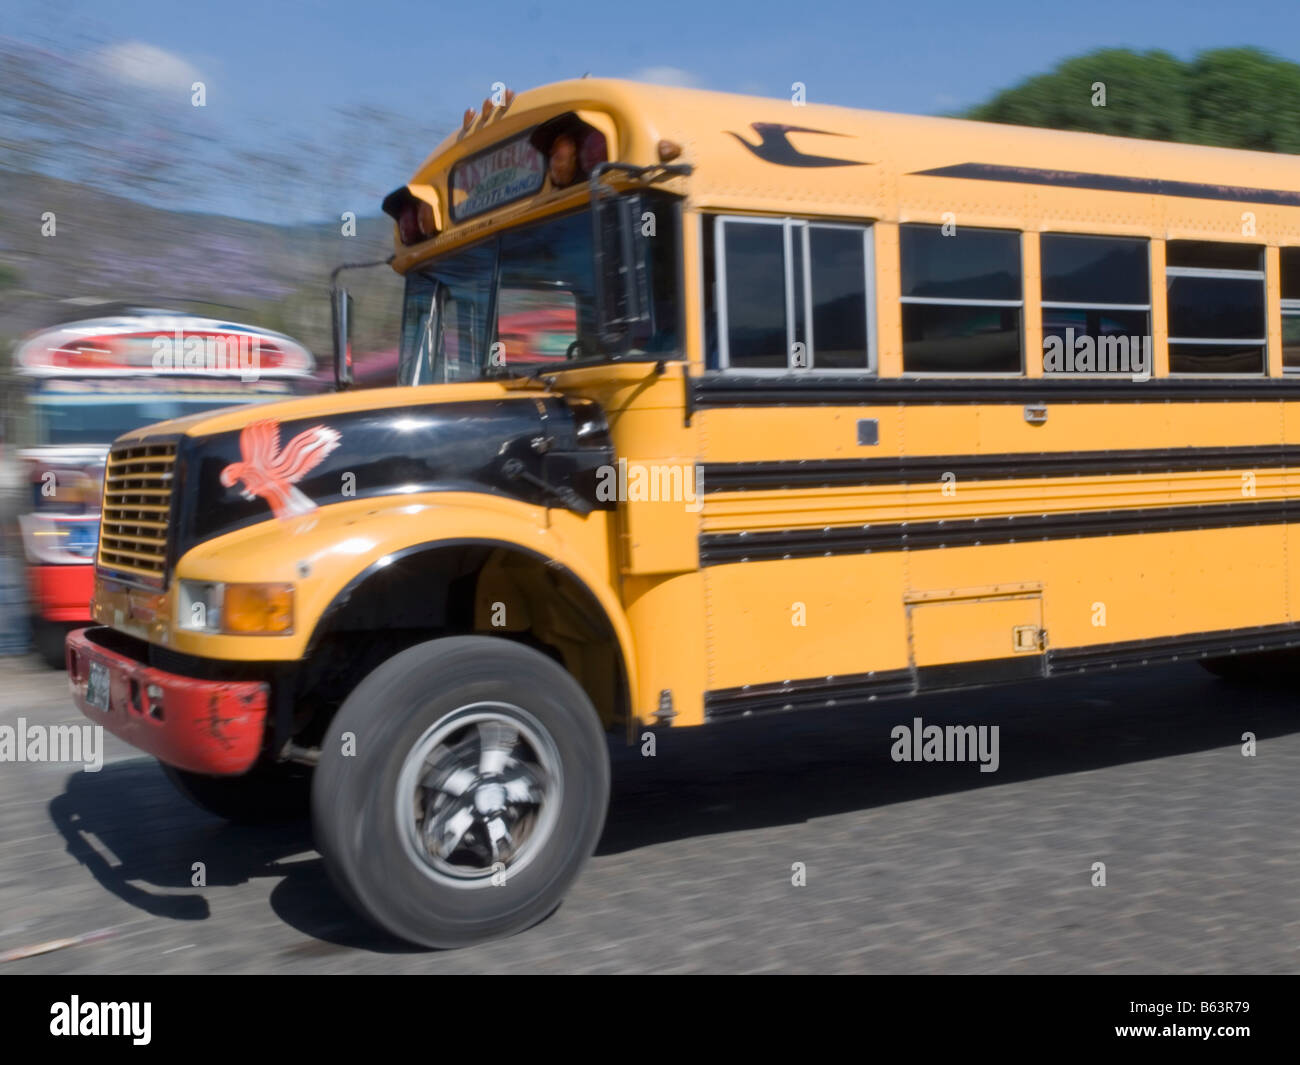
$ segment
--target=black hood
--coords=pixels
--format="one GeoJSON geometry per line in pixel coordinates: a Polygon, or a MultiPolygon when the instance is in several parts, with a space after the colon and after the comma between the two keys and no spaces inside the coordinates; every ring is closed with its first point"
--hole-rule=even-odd
{"type": "Polygon", "coordinates": [[[279,421],[253,418],[239,430],[178,440],[171,522],[171,564],[195,545],[250,524],[295,517],[316,507],[352,499],[441,491],[490,492],[538,505],[567,508],[581,513],[613,506],[596,498],[598,469],[614,462],[604,417],[596,403],[537,393],[502,399],[436,403],[338,413],[279,421]]]}

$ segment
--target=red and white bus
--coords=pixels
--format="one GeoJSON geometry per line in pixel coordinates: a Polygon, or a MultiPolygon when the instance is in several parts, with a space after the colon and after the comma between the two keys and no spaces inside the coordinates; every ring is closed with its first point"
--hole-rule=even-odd
{"type": "Polygon", "coordinates": [[[63,668],[66,630],[89,623],[104,463],[110,442],[123,433],[144,425],[234,405],[281,399],[321,388],[314,379],[315,361],[309,349],[285,335],[239,323],[181,312],[117,305],[108,313],[45,328],[23,339],[14,355],[17,372],[27,381],[28,430],[19,454],[29,495],[19,519],[28,578],[30,612],[36,649],[52,668],[63,668]]]}

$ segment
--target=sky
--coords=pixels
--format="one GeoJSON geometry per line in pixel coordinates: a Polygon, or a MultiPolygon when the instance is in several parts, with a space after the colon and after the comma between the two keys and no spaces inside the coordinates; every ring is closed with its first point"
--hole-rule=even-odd
{"type": "MultiPolygon", "coordinates": [[[[603,0],[443,3],[432,0],[98,0],[0,0],[5,13],[0,33],[50,44],[93,37],[122,82],[178,86],[201,80],[224,130],[238,130],[252,143],[283,136],[286,129],[325,129],[336,109],[363,104],[408,118],[423,131],[417,160],[499,81],[517,90],[580,75],[629,77],[788,98],[794,81],[806,84],[808,101],[929,114],[959,111],[1068,57],[1102,47],[1161,48],[1184,58],[1211,47],[1255,45],[1300,62],[1300,5],[1291,0],[1239,0],[1229,6],[1208,0],[982,0],[906,0],[882,3],[871,0],[661,0],[652,4],[621,4],[603,0]]],[[[233,205],[235,213],[256,214],[245,205],[233,205]]]]}

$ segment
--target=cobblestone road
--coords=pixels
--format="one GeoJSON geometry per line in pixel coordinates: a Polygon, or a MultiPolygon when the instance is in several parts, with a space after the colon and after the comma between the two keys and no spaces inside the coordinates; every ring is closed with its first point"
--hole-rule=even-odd
{"type": "MultiPolygon", "coordinates": [[[[509,940],[458,952],[423,952],[387,939],[355,920],[330,887],[305,825],[260,829],[230,828],[177,798],[153,762],[109,737],[103,771],[89,774],[62,764],[0,763],[0,953],[68,938],[63,948],[0,965],[3,973],[228,972],[716,971],[1057,972],[1300,971],[1300,703],[1287,689],[1242,689],[1217,681],[1192,665],[925,698],[814,715],[779,717],[660,735],[655,759],[621,747],[615,751],[615,794],[604,840],[564,905],[544,923],[509,940]],[[976,766],[892,762],[889,729],[916,717],[928,724],[979,723],[1000,726],[1000,769],[983,775],[976,766]],[[190,887],[195,861],[206,863],[208,887],[190,887]],[[1241,754],[1246,730],[1258,736],[1257,757],[1241,754]],[[1092,865],[1106,863],[1107,886],[1092,887],[1092,865]],[[807,886],[790,883],[795,862],[806,864],[807,886]]],[[[79,723],[62,678],[28,659],[0,659],[0,725],[79,723]]]]}

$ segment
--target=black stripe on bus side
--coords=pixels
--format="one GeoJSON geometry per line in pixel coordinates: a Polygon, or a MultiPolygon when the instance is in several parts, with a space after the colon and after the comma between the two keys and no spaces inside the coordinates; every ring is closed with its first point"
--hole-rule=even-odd
{"type": "Polygon", "coordinates": [[[915,694],[915,681],[910,668],[860,674],[776,683],[750,685],[706,692],[704,698],[706,720],[719,720],[764,713],[831,707],[843,704],[852,704],[915,694]]]}
{"type": "Polygon", "coordinates": [[[1286,501],[1241,504],[1214,504],[1041,515],[1035,514],[983,518],[835,526],[813,529],[771,530],[701,534],[700,541],[700,564],[707,565],[889,551],[915,550],[1129,534],[1198,530],[1286,523],[1297,514],[1286,501]]]}
{"type": "Polygon", "coordinates": [[[1283,624],[1230,630],[1213,631],[1049,651],[1043,656],[1035,655],[924,667],[915,671],[903,669],[742,686],[705,692],[705,721],[730,720],[754,714],[835,707],[847,708],[873,700],[905,697],[922,692],[974,687],[1041,676],[1054,677],[1100,670],[1163,664],[1189,659],[1300,648],[1300,626],[1283,624]]]}
{"type": "Polygon", "coordinates": [[[834,460],[804,460],[702,464],[701,473],[704,492],[798,489],[937,481],[947,472],[964,481],[988,481],[1073,476],[1104,476],[1135,473],[1160,473],[1283,467],[1300,461],[1300,447],[1260,446],[1046,452],[834,460]]]}
{"type": "Polygon", "coordinates": [[[931,176],[1134,193],[1150,195],[1290,206],[1300,206],[1300,191],[1224,185],[1163,179],[1034,168],[972,162],[914,172],[908,176],[931,176]]]}
{"type": "Polygon", "coordinates": [[[1053,676],[1070,675],[1103,668],[1119,668],[1172,662],[1187,658],[1199,658],[1281,650],[1300,647],[1300,626],[1281,624],[1190,634],[1137,641],[1048,650],[1049,674],[1053,676]]]}
{"type": "Polygon", "coordinates": [[[1103,403],[1300,401],[1300,377],[1262,378],[1152,379],[1142,383],[1123,378],[1080,379],[1050,378],[876,378],[863,375],[832,376],[819,374],[745,375],[712,372],[691,380],[694,411],[730,407],[835,406],[885,406],[903,403],[937,405],[1057,403],[1103,403]]]}

